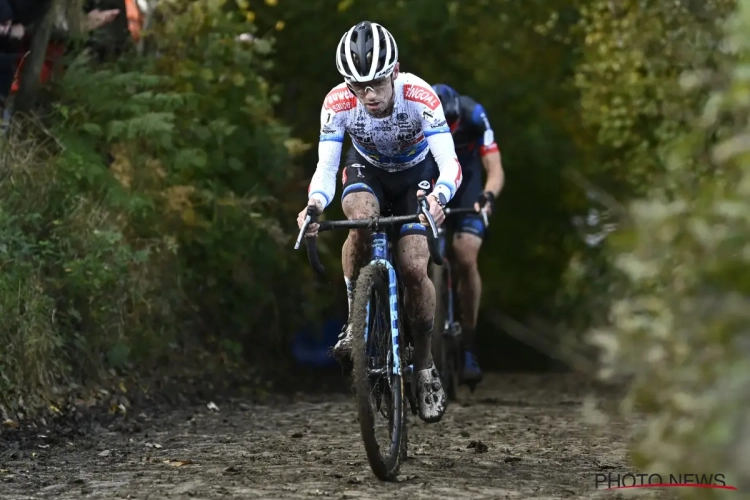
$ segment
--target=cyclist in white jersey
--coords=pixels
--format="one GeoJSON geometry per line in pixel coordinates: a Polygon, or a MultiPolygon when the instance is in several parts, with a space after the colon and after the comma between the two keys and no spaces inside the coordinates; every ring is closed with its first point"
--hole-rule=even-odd
{"type": "MultiPolygon", "coordinates": [[[[342,178],[342,207],[347,219],[369,218],[378,214],[388,203],[394,215],[410,215],[418,212],[418,194],[428,193],[431,214],[439,225],[445,218],[442,208],[451,200],[461,183],[462,174],[440,100],[428,83],[413,74],[399,72],[398,49],[392,35],[381,25],[365,21],[346,31],[338,45],[336,55],[337,70],[344,76],[345,82],[333,88],[325,98],[322,109],[318,164],[308,190],[308,206],[315,206],[319,214],[333,200],[345,133],[352,137],[353,147],[345,154],[342,178]]],[[[434,321],[435,289],[428,276],[429,253],[426,236],[427,227],[422,224],[405,224],[400,229],[396,252],[405,292],[405,306],[414,339],[414,366],[418,382],[419,417],[426,422],[439,422],[445,410],[445,394],[432,359],[430,338],[434,321]]],[[[369,230],[351,230],[342,250],[342,261],[351,314],[353,287],[361,267],[368,262],[369,230]]],[[[334,348],[335,355],[341,361],[351,354],[351,330],[347,324],[334,348]]],[[[307,236],[317,236],[318,224],[309,225],[307,236]]],[[[307,207],[299,213],[298,224],[302,227],[307,211],[307,207]]]]}

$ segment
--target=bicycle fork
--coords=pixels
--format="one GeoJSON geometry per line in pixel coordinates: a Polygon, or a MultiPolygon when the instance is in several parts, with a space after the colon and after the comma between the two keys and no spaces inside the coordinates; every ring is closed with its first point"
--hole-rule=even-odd
{"type": "MultiPolygon", "coordinates": [[[[395,375],[400,376],[403,382],[406,396],[408,400],[413,414],[417,415],[415,388],[412,382],[413,374],[412,354],[413,348],[408,344],[403,346],[403,352],[400,348],[401,340],[407,338],[406,332],[400,332],[400,314],[402,307],[399,291],[400,285],[397,279],[396,271],[389,258],[390,251],[386,234],[382,232],[377,232],[372,235],[372,262],[384,266],[388,271],[388,290],[390,317],[391,323],[388,329],[391,333],[392,372],[395,375]],[[402,353],[404,357],[403,363],[401,357],[402,353]]],[[[368,328],[370,317],[370,306],[368,301],[367,310],[367,318],[365,332],[365,345],[367,345],[368,328]]]]}

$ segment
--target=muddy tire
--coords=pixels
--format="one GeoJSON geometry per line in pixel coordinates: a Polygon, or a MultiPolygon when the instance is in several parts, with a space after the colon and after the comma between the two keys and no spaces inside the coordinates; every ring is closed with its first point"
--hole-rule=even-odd
{"type": "Polygon", "coordinates": [[[445,327],[447,312],[448,300],[445,281],[448,265],[438,266],[431,264],[430,273],[430,278],[435,287],[436,304],[432,340],[432,353],[434,362],[446,392],[447,401],[455,401],[458,382],[458,375],[455,357],[456,353],[454,343],[454,339],[445,337],[445,327]]]}
{"type": "Polygon", "coordinates": [[[442,377],[443,362],[442,355],[443,333],[444,333],[446,312],[445,305],[446,300],[444,286],[445,266],[439,266],[430,263],[430,278],[434,285],[436,301],[431,347],[434,363],[442,377]]]}
{"type": "Polygon", "coordinates": [[[384,481],[395,480],[405,451],[404,437],[405,417],[404,387],[402,377],[392,373],[392,362],[395,357],[392,352],[390,303],[388,292],[388,270],[380,264],[370,264],[362,269],[356,284],[352,312],[352,341],[353,383],[361,433],[368,461],[375,476],[384,481]],[[373,407],[373,391],[379,383],[380,405],[386,404],[388,428],[390,439],[382,449],[376,435],[376,420],[382,417],[381,410],[373,407]],[[370,377],[373,357],[378,368],[387,368],[380,378],[370,377]],[[369,336],[365,342],[365,331],[369,336]]]}

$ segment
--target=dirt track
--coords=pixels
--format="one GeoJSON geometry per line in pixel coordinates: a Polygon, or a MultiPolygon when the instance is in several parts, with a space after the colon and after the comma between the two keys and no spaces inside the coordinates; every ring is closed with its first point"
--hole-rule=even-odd
{"type": "Polygon", "coordinates": [[[594,489],[594,474],[630,472],[625,453],[626,425],[612,422],[602,431],[582,422],[582,401],[591,387],[573,375],[492,375],[474,395],[463,393],[464,403],[451,406],[441,423],[428,425],[411,416],[409,461],[402,466],[400,483],[384,484],[374,478],[367,465],[351,398],[344,394],[310,396],[277,401],[263,406],[237,401],[222,403],[217,413],[209,410],[205,404],[176,410],[144,410],[139,416],[78,436],[72,431],[67,436],[39,434],[30,440],[0,443],[0,497],[4,500],[51,498],[62,500],[85,498],[120,499],[210,499],[239,498],[290,499],[319,497],[391,499],[580,498],[621,498],[621,493],[594,489]],[[484,446],[469,448],[472,441],[483,442],[484,446]]]}

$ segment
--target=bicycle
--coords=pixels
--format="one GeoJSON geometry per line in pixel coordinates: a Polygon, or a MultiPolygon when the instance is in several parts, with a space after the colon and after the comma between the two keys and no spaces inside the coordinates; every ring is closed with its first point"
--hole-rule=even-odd
{"type": "MultiPolygon", "coordinates": [[[[403,321],[403,291],[399,276],[398,265],[394,263],[391,242],[395,240],[395,225],[418,223],[420,215],[424,215],[429,223],[428,240],[431,258],[436,265],[442,265],[442,259],[437,247],[438,229],[429,212],[429,206],[425,196],[420,196],[418,214],[407,216],[390,216],[359,220],[319,221],[319,232],[336,229],[372,229],[371,260],[360,272],[356,282],[352,310],[352,373],[361,434],[369,464],[375,476],[384,481],[395,480],[401,463],[406,460],[407,438],[406,399],[413,415],[417,415],[416,386],[412,361],[413,350],[411,334],[403,321]],[[389,437],[382,452],[375,434],[375,418],[379,413],[387,421],[389,437]]],[[[319,260],[315,238],[305,238],[309,263],[319,276],[325,277],[325,269],[319,260]]],[[[310,207],[294,247],[298,249],[309,224],[315,221],[314,208],[310,207]]],[[[386,207],[385,215],[391,210],[386,207]]]]}
{"type": "MultiPolygon", "coordinates": [[[[445,222],[438,230],[438,247],[443,263],[439,266],[431,265],[430,270],[430,278],[433,282],[436,292],[436,305],[432,343],[433,356],[445,390],[448,401],[455,401],[457,396],[457,388],[463,382],[460,375],[463,371],[464,363],[464,358],[462,346],[462,329],[454,314],[454,303],[453,270],[448,254],[447,231],[445,222]]],[[[486,212],[482,209],[478,212],[473,208],[445,208],[444,212],[447,220],[450,215],[474,213],[481,213],[485,227],[489,226],[486,212]]],[[[475,381],[467,383],[472,394],[476,387],[475,381]]]]}

